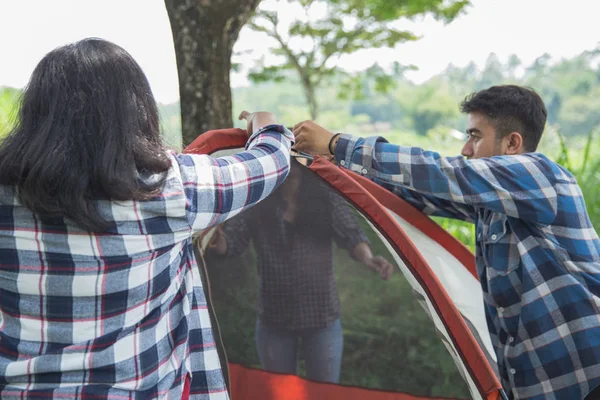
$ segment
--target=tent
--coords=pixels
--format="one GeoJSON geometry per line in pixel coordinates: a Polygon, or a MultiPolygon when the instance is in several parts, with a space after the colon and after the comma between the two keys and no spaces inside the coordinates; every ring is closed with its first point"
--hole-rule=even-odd
{"type": "MultiPolygon", "coordinates": [[[[232,399],[267,400],[367,399],[381,400],[446,399],[452,398],[507,399],[495,372],[495,357],[487,330],[481,290],[472,253],[436,223],[401,199],[363,177],[335,166],[321,157],[314,157],[299,171],[306,188],[298,190],[297,208],[306,203],[304,214],[297,212],[307,235],[324,235],[328,228],[315,216],[325,208],[324,196],[311,198],[308,187],[323,187],[335,198],[339,198],[358,223],[358,228],[368,239],[371,249],[394,265],[395,272],[388,281],[380,279],[375,272],[363,267],[342,245],[333,246],[334,285],[339,303],[343,336],[343,350],[339,380],[332,382],[307,378],[308,364],[298,349],[299,368],[297,373],[282,373],[265,370],[257,355],[256,343],[257,313],[274,315],[289,324],[311,319],[292,315],[302,309],[301,302],[309,306],[324,295],[329,303],[336,304],[336,298],[319,292],[316,287],[327,286],[320,281],[301,282],[301,278],[276,292],[288,300],[273,305],[267,304],[262,292],[271,290],[265,267],[257,268],[259,249],[247,243],[243,254],[232,258],[211,255],[211,244],[215,238],[215,228],[203,232],[196,240],[196,254],[205,286],[214,332],[232,399]],[[304,293],[311,293],[308,299],[292,300],[304,293]]],[[[184,152],[222,156],[242,151],[247,139],[246,131],[238,129],[214,130],[199,136],[184,152]]],[[[230,232],[235,233],[244,218],[253,218],[255,229],[266,227],[280,205],[274,196],[228,221],[230,232]]],[[[284,285],[288,276],[300,274],[296,268],[279,276],[277,285],[284,285]]],[[[245,242],[260,243],[260,234],[249,230],[245,242]]],[[[325,279],[326,271],[321,269],[316,276],[325,279]]],[[[303,256],[313,256],[309,249],[303,256]]]]}

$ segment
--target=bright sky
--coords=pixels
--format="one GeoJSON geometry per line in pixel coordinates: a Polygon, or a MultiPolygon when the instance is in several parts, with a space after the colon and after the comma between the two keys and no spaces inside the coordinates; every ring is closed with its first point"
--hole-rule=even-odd
{"type": "MultiPolygon", "coordinates": [[[[472,0],[473,4],[465,15],[446,26],[431,20],[420,21],[411,25],[412,30],[423,37],[420,41],[400,45],[394,50],[367,50],[341,59],[338,64],[348,70],[364,69],[377,60],[382,66],[394,61],[417,65],[419,70],[410,74],[411,79],[420,82],[443,70],[450,62],[462,67],[472,60],[482,66],[490,52],[495,52],[504,62],[510,53],[515,53],[527,64],[546,51],[556,58],[570,57],[600,45],[600,24],[598,20],[600,0],[472,0]]],[[[163,0],[12,0],[0,2],[0,35],[1,39],[0,86],[23,87],[38,61],[53,48],[90,36],[101,37],[119,44],[131,53],[146,72],[158,101],[165,103],[176,101],[179,97],[176,64],[169,22],[163,0]]],[[[260,35],[244,29],[234,49],[245,54],[237,59],[250,67],[252,60],[265,56],[269,61],[269,52],[260,35]],[[246,54],[252,48],[252,54],[246,54]]],[[[232,75],[232,85],[237,86],[247,84],[244,72],[232,75]]],[[[288,19],[294,12],[287,8],[288,19]]]]}

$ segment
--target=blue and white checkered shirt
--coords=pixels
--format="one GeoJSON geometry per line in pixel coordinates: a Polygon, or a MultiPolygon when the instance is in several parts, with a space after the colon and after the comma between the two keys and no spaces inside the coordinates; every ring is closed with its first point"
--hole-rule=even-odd
{"type": "Polygon", "coordinates": [[[477,239],[476,262],[484,297],[488,327],[496,352],[503,385],[514,399],[581,399],[600,383],[600,242],[588,216],[581,190],[571,173],[539,153],[468,160],[462,157],[442,157],[437,153],[389,144],[383,138],[373,137],[365,139],[342,135],[336,147],[335,157],[340,165],[370,178],[391,190],[427,214],[462,219],[475,223],[477,239]]]}
{"type": "Polygon", "coordinates": [[[80,399],[181,399],[185,377],[191,377],[189,398],[199,400],[224,400],[228,398],[211,328],[207,305],[192,248],[192,235],[196,232],[224,221],[265,198],[285,179],[289,170],[289,151],[293,135],[281,126],[269,126],[259,131],[248,141],[247,150],[231,157],[215,158],[205,155],[170,155],[171,167],[161,194],[148,201],[97,201],[98,210],[111,226],[105,233],[85,232],[63,218],[41,219],[19,203],[12,187],[0,186],[0,398],[5,399],[41,398],[80,399]]]}

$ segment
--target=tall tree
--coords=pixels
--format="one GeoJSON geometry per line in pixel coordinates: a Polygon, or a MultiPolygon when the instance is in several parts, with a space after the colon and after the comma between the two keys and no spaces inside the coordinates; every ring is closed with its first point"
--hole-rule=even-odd
{"type": "Polygon", "coordinates": [[[261,0],[164,0],[169,17],[174,41],[179,78],[182,124],[183,146],[187,145],[203,132],[212,129],[231,127],[233,125],[230,80],[231,60],[232,50],[241,29],[251,16],[261,0]]]}
{"type": "Polygon", "coordinates": [[[499,85],[504,83],[504,71],[505,69],[498,57],[495,53],[491,53],[488,57],[486,61],[485,66],[482,72],[477,88],[478,90],[487,88],[494,85],[499,85]]]}
{"type": "Polygon", "coordinates": [[[428,131],[442,123],[447,123],[459,116],[459,112],[455,97],[450,94],[449,85],[438,77],[419,85],[415,85],[410,89],[406,89],[396,94],[396,99],[400,108],[411,121],[412,127],[416,133],[423,135],[427,135],[428,131]]]}
{"type": "Polygon", "coordinates": [[[511,54],[507,62],[506,68],[508,77],[516,81],[519,68],[522,66],[522,62],[520,58],[515,54],[511,54]]]}
{"type": "Polygon", "coordinates": [[[279,14],[275,11],[260,7],[250,25],[255,30],[264,33],[274,40],[273,54],[283,56],[284,61],[278,64],[269,66],[261,65],[250,73],[250,78],[256,81],[274,80],[281,79],[283,70],[293,70],[298,73],[312,118],[316,119],[318,112],[317,89],[325,77],[332,75],[337,69],[335,60],[343,55],[369,48],[392,48],[399,43],[419,39],[412,32],[397,29],[394,23],[399,19],[413,19],[419,16],[430,15],[447,22],[453,20],[470,2],[466,0],[331,0],[295,0],[295,5],[300,7],[302,12],[288,29],[282,25],[279,14]]]}

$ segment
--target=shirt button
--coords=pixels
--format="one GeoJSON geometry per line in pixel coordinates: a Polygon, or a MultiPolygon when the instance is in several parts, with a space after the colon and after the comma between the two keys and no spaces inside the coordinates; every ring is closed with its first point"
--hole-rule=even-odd
{"type": "Polygon", "coordinates": [[[509,373],[513,375],[516,374],[516,370],[512,368],[511,368],[509,372],[511,372],[509,373]]]}
{"type": "Polygon", "coordinates": [[[494,233],[491,237],[492,240],[496,240],[497,239],[497,235],[495,234],[494,233]]]}
{"type": "Polygon", "coordinates": [[[362,174],[367,174],[368,172],[369,171],[365,168],[364,168],[361,170],[362,174]]]}
{"type": "Polygon", "coordinates": [[[340,163],[341,166],[344,166],[346,164],[345,161],[346,160],[341,160],[340,163]]]}
{"type": "Polygon", "coordinates": [[[513,343],[515,339],[514,340],[514,336],[513,338],[512,336],[508,338],[508,342],[511,343],[513,343]]]}

